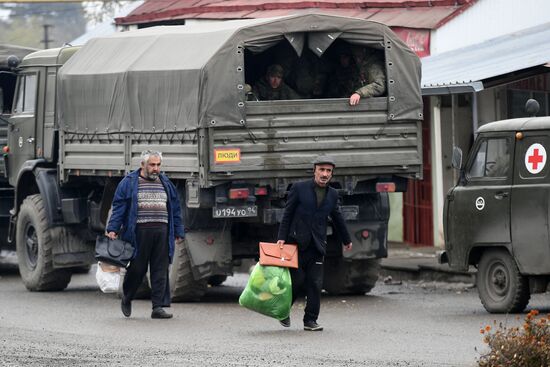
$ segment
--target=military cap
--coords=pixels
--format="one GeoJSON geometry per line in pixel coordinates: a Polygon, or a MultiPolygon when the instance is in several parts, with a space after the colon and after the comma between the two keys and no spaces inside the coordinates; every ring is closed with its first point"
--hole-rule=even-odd
{"type": "Polygon", "coordinates": [[[278,64],[271,64],[267,69],[267,73],[265,73],[269,76],[274,76],[282,78],[284,74],[284,70],[282,66],[278,64]]]}
{"type": "Polygon", "coordinates": [[[328,164],[334,166],[332,167],[336,167],[336,165],[334,159],[330,156],[326,155],[319,155],[313,162],[313,164],[314,166],[324,164],[328,164]]]}

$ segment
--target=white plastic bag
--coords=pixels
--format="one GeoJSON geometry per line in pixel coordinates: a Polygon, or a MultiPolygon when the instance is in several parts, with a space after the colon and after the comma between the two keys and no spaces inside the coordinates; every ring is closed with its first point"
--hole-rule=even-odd
{"type": "Polygon", "coordinates": [[[99,286],[100,290],[104,293],[116,293],[119,288],[121,276],[120,272],[120,268],[112,265],[106,264],[99,262],[97,267],[96,276],[96,280],[99,286]]]}

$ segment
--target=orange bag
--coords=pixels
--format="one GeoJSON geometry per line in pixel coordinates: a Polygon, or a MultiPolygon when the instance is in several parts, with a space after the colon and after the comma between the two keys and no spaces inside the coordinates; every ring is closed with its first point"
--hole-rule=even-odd
{"type": "Polygon", "coordinates": [[[296,244],[286,244],[280,246],[275,243],[259,242],[259,249],[260,257],[259,261],[260,265],[269,266],[273,266],[293,268],[298,268],[298,253],[296,244]]]}

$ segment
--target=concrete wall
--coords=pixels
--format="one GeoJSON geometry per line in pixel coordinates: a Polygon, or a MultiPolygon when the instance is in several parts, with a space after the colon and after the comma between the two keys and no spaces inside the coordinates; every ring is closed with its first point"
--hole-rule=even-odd
{"type": "Polygon", "coordinates": [[[403,242],[403,193],[389,193],[390,205],[390,215],[388,233],[388,241],[397,242],[403,242]]]}

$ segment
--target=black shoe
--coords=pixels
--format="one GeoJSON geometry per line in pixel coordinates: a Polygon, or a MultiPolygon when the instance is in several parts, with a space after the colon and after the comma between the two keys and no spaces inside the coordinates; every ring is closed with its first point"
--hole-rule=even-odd
{"type": "Polygon", "coordinates": [[[162,308],[161,307],[157,307],[155,308],[154,308],[151,314],[151,318],[156,319],[168,319],[173,317],[173,315],[167,312],[162,308]]]}
{"type": "Polygon", "coordinates": [[[287,328],[291,326],[291,322],[290,317],[288,317],[282,320],[279,320],[279,322],[282,326],[287,328]]]}
{"type": "Polygon", "coordinates": [[[309,331],[322,331],[323,329],[323,327],[318,324],[314,321],[305,321],[304,324],[304,330],[309,331]]]}
{"type": "Polygon", "coordinates": [[[129,317],[131,316],[132,308],[131,301],[128,301],[123,295],[121,302],[121,310],[125,317],[129,317]]]}

